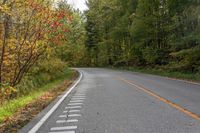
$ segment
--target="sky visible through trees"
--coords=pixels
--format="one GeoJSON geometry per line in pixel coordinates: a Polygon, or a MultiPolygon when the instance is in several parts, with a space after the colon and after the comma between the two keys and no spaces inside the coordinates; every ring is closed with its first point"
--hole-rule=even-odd
{"type": "Polygon", "coordinates": [[[81,14],[77,11],[73,10],[66,1],[58,1],[56,7],[54,1],[50,0],[0,0],[0,103],[4,98],[8,98],[26,93],[31,89],[46,83],[52,81],[62,75],[67,66],[78,64],[79,58],[84,57],[80,51],[84,51],[84,43],[85,33],[81,14]]]}
{"type": "Polygon", "coordinates": [[[87,0],[87,3],[83,0],[70,0],[66,1],[59,0],[57,6],[54,6],[55,1],[49,0],[0,0],[0,82],[2,94],[4,93],[9,96],[13,93],[20,90],[20,88],[33,88],[41,81],[45,82],[54,80],[57,74],[63,72],[66,67],[72,66],[125,67],[138,67],[147,69],[152,68],[164,71],[172,71],[184,73],[200,74],[200,5],[199,0],[87,0]]]}
{"type": "Polygon", "coordinates": [[[86,5],[86,1],[84,0],[68,0],[67,2],[71,5],[76,9],[79,9],[80,11],[84,11],[88,9],[88,7],[86,5]]]}
{"type": "Polygon", "coordinates": [[[86,44],[89,59],[90,59],[88,64],[96,66],[134,66],[160,69],[165,70],[183,72],[199,73],[200,69],[200,4],[199,0],[108,0],[88,0],[88,5],[89,9],[85,14],[87,19],[86,26],[87,35],[86,44]]]}

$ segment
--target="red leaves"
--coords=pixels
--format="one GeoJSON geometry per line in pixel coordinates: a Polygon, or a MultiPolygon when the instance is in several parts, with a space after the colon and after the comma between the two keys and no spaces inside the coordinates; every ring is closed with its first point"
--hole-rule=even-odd
{"type": "Polygon", "coordinates": [[[30,8],[37,10],[41,9],[42,8],[39,4],[34,2],[31,0],[29,0],[28,4],[30,8]]]}
{"type": "Polygon", "coordinates": [[[58,18],[61,19],[63,19],[65,16],[65,12],[64,11],[60,11],[58,14],[58,18]]]}
{"type": "Polygon", "coordinates": [[[63,40],[67,40],[65,38],[65,34],[70,31],[68,30],[69,24],[70,23],[74,20],[73,19],[68,9],[51,9],[47,6],[45,6],[41,4],[40,3],[33,0],[28,0],[28,4],[32,10],[36,10],[38,14],[39,18],[43,25],[45,25],[42,30],[39,30],[37,31],[41,33],[38,33],[38,39],[43,39],[42,35],[43,37],[46,33],[50,38],[48,41],[52,42],[54,44],[59,45],[63,40]]]}
{"type": "Polygon", "coordinates": [[[69,30],[68,29],[64,29],[64,32],[69,32],[69,30]]]}
{"type": "Polygon", "coordinates": [[[56,28],[61,24],[57,21],[54,21],[52,25],[51,24],[51,28],[56,28]]]}
{"type": "Polygon", "coordinates": [[[71,23],[72,19],[72,16],[67,16],[67,18],[71,23]]]}
{"type": "Polygon", "coordinates": [[[69,28],[68,30],[69,25],[68,23],[72,21],[72,16],[68,14],[68,11],[62,10],[58,11],[56,11],[53,16],[54,16],[50,21],[50,28],[49,33],[51,36],[50,42],[54,43],[52,44],[61,45],[63,42],[63,40],[66,40],[65,34],[70,31],[69,30],[69,28]]]}

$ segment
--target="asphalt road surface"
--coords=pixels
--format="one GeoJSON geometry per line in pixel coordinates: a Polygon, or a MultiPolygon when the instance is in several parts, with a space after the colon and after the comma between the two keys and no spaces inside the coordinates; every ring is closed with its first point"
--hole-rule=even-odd
{"type": "Polygon", "coordinates": [[[21,130],[19,133],[200,133],[200,84],[177,80],[151,75],[131,72],[106,69],[92,68],[82,68],[78,70],[82,73],[82,77],[79,83],[77,80],[77,85],[72,87],[70,93],[66,95],[62,95],[37,116],[37,117],[21,130]],[[55,109],[54,107],[57,102],[57,106],[55,109]],[[48,111],[54,108],[52,112],[48,111]]]}

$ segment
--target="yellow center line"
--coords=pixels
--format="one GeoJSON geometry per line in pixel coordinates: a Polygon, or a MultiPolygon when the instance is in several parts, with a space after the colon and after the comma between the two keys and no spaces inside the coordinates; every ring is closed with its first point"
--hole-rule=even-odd
{"type": "Polygon", "coordinates": [[[186,114],[186,115],[191,117],[199,121],[200,121],[200,116],[196,114],[189,111],[190,110],[185,109],[182,107],[166,99],[151,91],[149,90],[151,89],[146,88],[143,86],[135,83],[135,82],[127,80],[121,77],[118,77],[118,79],[122,80],[120,81],[124,81],[124,82],[129,84],[135,87],[139,90],[141,90],[146,93],[150,95],[151,96],[152,96],[160,101],[161,101],[167,104],[183,113],[186,114]]]}

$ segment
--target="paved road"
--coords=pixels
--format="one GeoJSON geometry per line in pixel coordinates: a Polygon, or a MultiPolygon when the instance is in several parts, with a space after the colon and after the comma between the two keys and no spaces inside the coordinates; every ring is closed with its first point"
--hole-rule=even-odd
{"type": "MultiPolygon", "coordinates": [[[[42,124],[37,133],[200,133],[200,85],[165,78],[151,75],[136,73],[125,71],[117,71],[106,69],[88,68],[77,69],[83,73],[83,78],[79,83],[58,107],[46,121],[42,124]]],[[[30,123],[19,132],[21,133],[27,133],[48,111],[54,104],[53,102],[52,104],[30,123]]]]}

